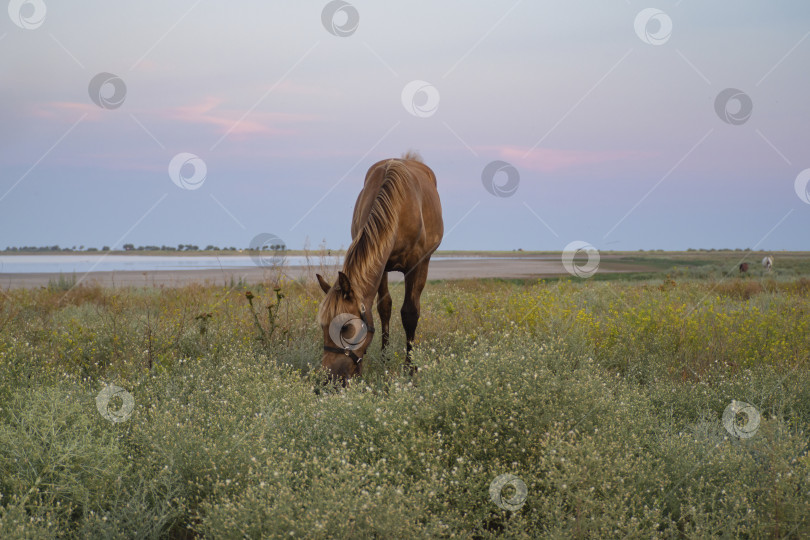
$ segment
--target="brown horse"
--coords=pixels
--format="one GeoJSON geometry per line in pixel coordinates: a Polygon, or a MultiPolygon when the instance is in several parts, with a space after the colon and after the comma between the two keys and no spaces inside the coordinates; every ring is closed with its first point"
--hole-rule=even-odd
{"type": "Polygon", "coordinates": [[[363,357],[373,338],[374,329],[371,307],[376,296],[381,325],[382,350],[388,345],[392,300],[389,294],[387,273],[393,271],[403,272],[405,279],[405,299],[400,313],[407,340],[406,364],[410,367],[413,344],[420,311],[420,297],[426,282],[430,257],[440,244],[443,234],[442,212],[434,173],[416,154],[408,153],[401,159],[387,159],[372,165],[366,175],[364,186],[357,199],[351,225],[352,242],[347,250],[342,270],[333,286],[327,283],[321,275],[317,275],[318,282],[326,295],[319,308],[318,321],[323,331],[324,347],[322,366],[335,379],[345,380],[362,373],[363,357]]]}

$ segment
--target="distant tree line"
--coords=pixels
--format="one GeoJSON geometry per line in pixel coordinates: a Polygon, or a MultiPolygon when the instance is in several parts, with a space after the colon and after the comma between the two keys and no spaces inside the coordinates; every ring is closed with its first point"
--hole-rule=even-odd
{"type": "Polygon", "coordinates": [[[87,247],[85,250],[85,246],[61,247],[57,245],[51,246],[25,246],[17,247],[7,246],[4,251],[9,252],[62,252],[85,251],[89,252],[110,251],[110,246],[105,246],[100,249],[93,247],[87,247]]]}
{"type": "MultiPolygon", "coordinates": [[[[731,251],[733,250],[726,248],[717,249],[713,248],[701,248],[697,249],[693,248],[688,248],[687,251],[690,252],[698,251],[703,252],[727,251],[731,251]]],[[[747,252],[751,251],[751,248],[739,249],[741,248],[736,248],[732,251],[738,252],[744,251],[747,252]]]]}
{"type": "MultiPolygon", "coordinates": [[[[15,247],[7,246],[4,251],[9,252],[86,252],[111,251],[110,246],[104,246],[100,249],[93,247],[78,246],[68,247],[61,247],[57,245],[51,246],[27,246],[15,247]]],[[[179,252],[187,252],[200,251],[200,246],[191,244],[178,244],[177,246],[155,245],[136,246],[130,242],[122,245],[122,250],[127,251],[156,251],[179,252]]],[[[221,248],[217,246],[208,244],[203,251],[239,251],[239,249],[233,246],[221,248]]],[[[269,246],[262,246],[262,250],[282,251],[287,249],[285,245],[280,244],[269,246]]]]}
{"type": "MultiPolygon", "coordinates": [[[[9,252],[97,252],[101,251],[105,252],[111,250],[110,246],[104,246],[100,249],[93,247],[78,246],[64,247],[54,246],[27,246],[15,247],[7,246],[4,251],[9,252]]],[[[190,244],[178,244],[177,246],[155,245],[136,246],[130,242],[122,246],[123,251],[150,251],[187,252],[200,251],[199,245],[190,244]]],[[[749,252],[752,248],[718,248],[688,248],[686,252],[749,252]]],[[[240,251],[235,247],[220,247],[208,244],[203,251],[240,251]]],[[[284,251],[288,248],[283,244],[276,244],[272,245],[263,245],[260,250],[284,251]]],[[[663,249],[650,249],[649,252],[663,252],[663,249]]],[[[523,251],[523,248],[512,251],[523,251]]],[[[644,248],[637,251],[644,252],[644,248]]]]}
{"type": "MultiPolygon", "coordinates": [[[[163,245],[159,246],[155,245],[135,246],[130,243],[122,245],[123,250],[128,251],[168,251],[172,252],[193,251],[200,251],[200,247],[198,245],[190,244],[179,244],[176,246],[169,246],[163,245]]],[[[210,244],[203,249],[206,251],[237,251],[237,247],[220,247],[210,244]]]]}
{"type": "MultiPolygon", "coordinates": [[[[743,248],[745,249],[737,248],[732,249],[730,248],[689,248],[685,251],[690,252],[747,252],[751,251],[751,248],[743,248]]],[[[655,252],[676,251],[680,251],[678,250],[649,249],[648,252],[655,252]]],[[[638,252],[644,252],[644,249],[639,249],[638,252]]]]}

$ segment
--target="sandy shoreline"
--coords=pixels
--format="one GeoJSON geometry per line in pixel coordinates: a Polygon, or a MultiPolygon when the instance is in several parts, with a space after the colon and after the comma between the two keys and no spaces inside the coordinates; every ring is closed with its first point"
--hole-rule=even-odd
{"type": "MultiPolygon", "coordinates": [[[[240,281],[254,283],[270,280],[278,276],[279,270],[255,267],[241,268],[177,270],[93,272],[84,275],[75,273],[76,280],[86,284],[97,284],[108,287],[153,286],[175,287],[196,283],[225,286],[240,281]]],[[[513,259],[450,260],[435,258],[431,260],[428,280],[440,280],[481,278],[507,278],[516,279],[554,277],[567,274],[559,260],[513,259]]],[[[0,273],[0,289],[35,288],[48,286],[49,282],[60,280],[60,275],[51,273],[0,273]]],[[[603,261],[598,272],[626,272],[651,270],[645,267],[603,261]]],[[[306,267],[295,266],[283,268],[283,273],[287,279],[298,279],[319,270],[306,267]]],[[[398,272],[391,272],[388,279],[392,282],[401,281],[404,276],[398,272]]],[[[74,274],[69,274],[66,279],[72,280],[74,274]]]]}

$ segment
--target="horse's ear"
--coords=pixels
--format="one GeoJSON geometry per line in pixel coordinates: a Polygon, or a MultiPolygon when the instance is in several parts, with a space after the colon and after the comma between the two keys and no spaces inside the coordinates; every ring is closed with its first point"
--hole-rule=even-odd
{"type": "Polygon", "coordinates": [[[320,286],[324,293],[328,293],[331,287],[320,274],[316,274],[317,279],[320,286]]]}
{"type": "Polygon", "coordinates": [[[341,271],[338,274],[338,281],[340,290],[344,300],[351,300],[352,296],[351,284],[347,275],[341,271]]]}

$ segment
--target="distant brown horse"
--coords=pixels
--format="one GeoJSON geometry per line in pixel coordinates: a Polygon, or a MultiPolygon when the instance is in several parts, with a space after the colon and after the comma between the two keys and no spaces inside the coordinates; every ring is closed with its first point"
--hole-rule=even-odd
{"type": "Polygon", "coordinates": [[[739,272],[742,274],[748,272],[749,268],[749,264],[745,262],[739,264],[739,272]]]}
{"type": "Polygon", "coordinates": [[[383,351],[388,343],[392,303],[388,287],[388,271],[399,271],[405,274],[405,296],[401,314],[407,342],[406,364],[410,367],[413,344],[420,311],[420,297],[426,282],[430,257],[440,244],[443,236],[442,212],[434,173],[416,154],[408,153],[401,159],[383,160],[371,166],[355,205],[351,227],[352,241],[346,253],[343,268],[334,284],[330,285],[318,273],[317,280],[325,293],[318,312],[318,321],[323,331],[324,347],[322,367],[328,371],[333,379],[346,380],[362,373],[364,356],[373,339],[374,329],[371,308],[376,295],[381,325],[381,338],[383,351]]]}

